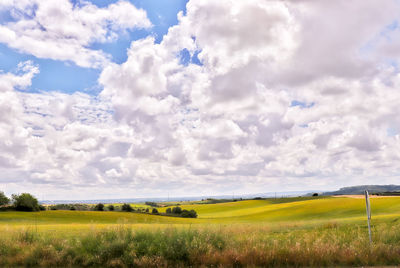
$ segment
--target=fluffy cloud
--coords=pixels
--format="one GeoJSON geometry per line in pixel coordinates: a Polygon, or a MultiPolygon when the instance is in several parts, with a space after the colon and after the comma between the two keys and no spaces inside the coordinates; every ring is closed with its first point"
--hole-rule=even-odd
{"type": "Polygon", "coordinates": [[[102,67],[109,61],[109,56],[102,51],[90,49],[90,45],[97,42],[109,42],[115,40],[121,32],[129,29],[150,27],[151,23],[148,19],[145,11],[137,8],[128,2],[122,1],[112,4],[105,8],[100,8],[87,2],[82,2],[74,5],[68,0],[33,1],[7,1],[0,4],[0,8],[8,10],[13,20],[0,24],[0,42],[5,43],[10,47],[25,53],[28,53],[40,58],[48,58],[56,60],[71,61],[82,67],[102,67]]]}
{"type": "MultiPolygon", "coordinates": [[[[84,189],[83,197],[90,193],[100,197],[111,197],[135,195],[163,195],[167,192],[179,195],[210,194],[238,192],[260,192],[307,189],[330,189],[345,185],[377,183],[394,183],[398,180],[400,155],[400,107],[398,56],[395,50],[385,49],[397,43],[397,38],[384,39],[384,35],[395,36],[397,29],[392,29],[400,10],[398,1],[363,1],[322,3],[311,1],[189,1],[186,14],[179,13],[179,24],[171,28],[159,45],[151,36],[131,43],[126,62],[120,64],[110,63],[102,69],[98,82],[104,89],[99,95],[48,93],[35,94],[23,92],[39,69],[30,63],[21,64],[19,73],[1,73],[0,100],[0,110],[1,138],[0,165],[4,178],[0,179],[0,185],[26,178],[33,188],[51,189],[57,185],[63,196],[69,196],[70,189],[84,189]],[[182,64],[179,58],[182,49],[187,49],[192,57],[197,56],[202,64],[182,64]]],[[[70,30],[64,20],[50,30],[57,42],[69,35],[83,48],[92,42],[106,42],[121,30],[134,27],[148,27],[142,11],[131,17],[113,15],[133,7],[123,1],[103,9],[87,4],[66,8],[73,13],[85,12],[86,16],[79,16],[93,23],[77,21],[70,30]]],[[[33,19],[23,18],[4,27],[11,32],[33,20],[39,21],[38,12],[33,19]]],[[[101,62],[83,58],[87,67],[101,62]]]]}
{"type": "Polygon", "coordinates": [[[1,153],[0,158],[0,166],[7,168],[17,168],[21,163],[21,159],[28,150],[26,139],[29,135],[28,131],[24,127],[22,118],[24,111],[21,101],[14,89],[15,87],[25,88],[30,85],[32,77],[38,72],[38,68],[30,62],[20,63],[17,69],[22,72],[20,76],[9,73],[0,73],[0,79],[1,83],[0,90],[0,138],[1,136],[0,149],[1,153]]]}
{"type": "MultiPolygon", "coordinates": [[[[204,178],[223,175],[222,179],[229,179],[231,175],[242,176],[242,181],[249,185],[260,182],[259,175],[266,182],[274,182],[274,178],[324,178],[327,184],[336,179],[353,177],[354,182],[363,175],[368,182],[368,174],[396,174],[396,169],[375,169],[377,160],[387,163],[395,160],[393,153],[387,158],[388,145],[397,143],[397,135],[387,135],[387,129],[397,121],[393,113],[397,108],[394,104],[400,97],[392,91],[396,73],[379,58],[381,52],[369,45],[396,19],[399,3],[387,1],[384,7],[388,12],[375,13],[377,3],[368,0],[363,7],[363,13],[357,12],[360,4],[341,1],[328,5],[303,1],[294,3],[277,1],[236,3],[232,1],[188,2],[186,15],[179,14],[180,23],[171,29],[161,44],[154,44],[151,40],[136,42],[132,45],[127,62],[104,71],[100,80],[105,86],[104,93],[113,91],[113,105],[116,110],[124,108],[123,117],[135,117],[144,112],[132,112],[128,107],[138,107],[146,95],[160,101],[147,105],[156,111],[166,97],[172,96],[178,99],[175,103],[181,109],[170,108],[168,118],[182,118],[180,124],[174,125],[177,120],[172,120],[163,127],[163,135],[170,133],[169,146],[186,148],[186,164],[192,174],[204,178]],[[131,65],[140,66],[137,53],[156,49],[159,62],[153,69],[152,76],[145,85],[137,82],[149,76],[143,68],[126,71],[125,67],[131,65]],[[193,55],[197,50],[202,66],[191,64],[183,69],[170,57],[186,47],[193,55]],[[124,86],[119,86],[103,78],[112,76],[111,69],[120,76],[115,81],[124,82],[124,86]],[[300,101],[301,105],[291,106],[293,100],[300,101]]],[[[157,120],[153,118],[150,124],[153,128],[157,120]]],[[[153,137],[161,128],[154,128],[153,137]]],[[[135,121],[147,124],[143,118],[135,121]]],[[[285,185],[285,179],[278,182],[285,185]]]]}

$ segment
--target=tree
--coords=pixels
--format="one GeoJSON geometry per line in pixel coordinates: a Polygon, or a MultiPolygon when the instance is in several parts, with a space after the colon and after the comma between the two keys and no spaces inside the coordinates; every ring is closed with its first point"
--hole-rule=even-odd
{"type": "Polygon", "coordinates": [[[182,211],[181,207],[175,207],[172,209],[172,213],[175,214],[181,214],[182,212],[182,211]]]}
{"type": "Polygon", "coordinates": [[[7,205],[10,201],[10,199],[6,196],[5,196],[4,192],[0,191],[0,206],[7,205]]]}
{"type": "Polygon", "coordinates": [[[149,212],[149,208],[146,208],[145,212],[148,213],[149,212]]]}
{"type": "Polygon", "coordinates": [[[193,210],[188,211],[190,212],[191,218],[197,218],[197,212],[196,211],[192,209],[193,210]]]}
{"type": "Polygon", "coordinates": [[[312,195],[313,197],[318,196],[318,193],[315,193],[312,195]]]}
{"type": "Polygon", "coordinates": [[[152,214],[158,214],[159,213],[157,209],[155,208],[152,209],[152,214]]]}
{"type": "Polygon", "coordinates": [[[121,211],[131,212],[133,210],[131,206],[130,205],[125,203],[126,204],[123,204],[121,209],[123,210],[121,211]]]}
{"type": "Polygon", "coordinates": [[[96,211],[104,211],[104,204],[100,203],[98,204],[94,207],[95,212],[96,211]]]}
{"type": "Polygon", "coordinates": [[[167,214],[171,214],[172,212],[171,208],[167,208],[166,211],[167,214]]]}
{"type": "Polygon", "coordinates": [[[114,211],[115,209],[114,205],[109,205],[108,208],[109,211],[114,211]]]}
{"type": "Polygon", "coordinates": [[[188,218],[197,218],[197,213],[193,210],[187,211],[189,210],[183,210],[181,214],[181,217],[188,218]]]}
{"type": "Polygon", "coordinates": [[[37,199],[35,197],[28,193],[23,193],[19,195],[14,194],[12,195],[13,203],[14,206],[16,210],[21,211],[39,211],[39,203],[37,199]]]}
{"type": "Polygon", "coordinates": [[[153,207],[159,207],[159,206],[156,202],[152,202],[146,201],[145,204],[146,205],[153,207]]]}

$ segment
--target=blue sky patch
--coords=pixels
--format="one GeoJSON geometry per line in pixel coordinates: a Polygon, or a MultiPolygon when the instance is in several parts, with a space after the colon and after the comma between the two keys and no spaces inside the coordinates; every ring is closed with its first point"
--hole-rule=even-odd
{"type": "Polygon", "coordinates": [[[293,100],[290,105],[290,107],[300,106],[298,107],[303,108],[310,108],[314,106],[315,104],[314,102],[310,103],[302,102],[297,100],[293,100]]]}
{"type": "Polygon", "coordinates": [[[3,44],[0,44],[0,69],[4,72],[16,72],[18,63],[30,60],[35,64],[39,66],[40,73],[35,76],[32,80],[32,86],[27,90],[28,92],[51,91],[57,91],[67,93],[73,93],[77,91],[81,91],[90,94],[97,94],[99,90],[97,87],[97,80],[100,73],[99,69],[84,68],[77,66],[73,63],[66,62],[47,59],[40,59],[33,56],[22,53],[19,53],[3,44]]]}
{"type": "Polygon", "coordinates": [[[190,63],[198,65],[203,65],[200,60],[199,61],[198,55],[201,51],[202,50],[198,50],[193,53],[193,55],[192,56],[188,49],[184,48],[186,49],[181,50],[179,54],[180,64],[185,65],[183,66],[188,66],[190,63]]]}
{"type": "Polygon", "coordinates": [[[396,128],[392,127],[388,127],[386,131],[387,136],[392,137],[397,136],[395,135],[399,134],[398,130],[396,128]]]}
{"type": "MultiPolygon", "coordinates": [[[[0,43],[0,70],[4,72],[14,72],[17,68],[18,63],[24,61],[31,60],[34,64],[39,66],[40,73],[35,76],[32,81],[32,85],[28,90],[29,92],[48,91],[58,91],[66,93],[71,93],[79,91],[94,95],[98,94],[101,89],[97,82],[99,75],[101,71],[96,69],[78,67],[74,63],[45,59],[39,59],[34,56],[22,53],[8,47],[4,44],[0,43]]],[[[154,26],[149,29],[135,29],[119,36],[118,40],[108,43],[97,43],[91,44],[88,48],[95,50],[101,50],[110,55],[114,63],[121,64],[127,60],[127,50],[130,46],[131,42],[137,40],[144,38],[150,35],[155,37],[155,43],[160,43],[164,35],[168,33],[168,29],[172,26],[178,24],[177,14],[181,11],[185,14],[187,0],[132,0],[130,1],[134,6],[145,10],[149,19],[154,26]]],[[[192,63],[201,64],[197,57],[198,52],[191,56],[184,54],[182,58],[184,64],[192,63]]],[[[8,11],[0,11],[0,23],[4,23],[14,20],[8,11]]],[[[100,0],[92,0],[91,2],[99,7],[105,7],[118,1],[100,0]]],[[[81,0],[72,0],[73,6],[82,6],[81,0]]]]}
{"type": "MultiPolygon", "coordinates": [[[[132,31],[127,31],[127,35],[122,35],[118,41],[110,43],[96,43],[91,45],[90,48],[95,49],[100,49],[112,56],[114,62],[120,64],[127,60],[127,50],[130,46],[131,42],[144,38],[150,35],[155,37],[155,43],[160,43],[165,35],[167,34],[170,27],[178,24],[177,14],[181,11],[186,12],[186,6],[187,0],[165,0],[161,1],[155,0],[135,0],[130,1],[135,7],[144,9],[146,12],[149,19],[153,25],[153,27],[149,29],[136,29],[132,31]]],[[[104,7],[109,5],[110,1],[97,0],[91,2],[100,7],[104,7]]]]}

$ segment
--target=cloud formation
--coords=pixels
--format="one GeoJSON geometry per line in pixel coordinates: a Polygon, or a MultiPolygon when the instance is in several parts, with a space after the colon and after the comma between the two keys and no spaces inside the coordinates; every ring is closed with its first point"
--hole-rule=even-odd
{"type": "MultiPolygon", "coordinates": [[[[89,193],[103,198],[137,196],[183,195],[263,192],[308,189],[331,189],[347,185],[379,183],[396,183],[399,177],[400,143],[400,107],[398,56],[396,49],[398,30],[394,23],[398,18],[400,7],[397,1],[338,1],[327,3],[315,1],[188,1],[186,14],[180,13],[178,25],[171,27],[160,44],[151,36],[132,42],[125,63],[101,65],[106,58],[101,51],[86,51],[86,46],[93,42],[105,42],[116,37],[122,29],[151,26],[144,12],[123,1],[101,9],[87,3],[78,7],[62,0],[72,15],[60,19],[83,18],[87,21],[59,21],[49,33],[50,39],[63,44],[68,35],[78,47],[72,54],[47,54],[42,56],[62,60],[71,60],[82,66],[102,66],[99,84],[104,88],[99,95],[23,92],[39,69],[30,63],[21,64],[18,73],[1,73],[0,100],[0,169],[3,175],[0,185],[7,185],[12,192],[18,189],[18,182],[23,181],[33,189],[49,189],[51,198],[57,197],[84,198],[89,193]],[[185,49],[202,64],[182,64],[179,53],[185,49]],[[70,196],[72,189],[81,189],[83,194],[70,196]],[[134,12],[135,16],[125,16],[128,9],[134,12]]],[[[30,1],[23,7],[14,6],[26,12],[2,28],[4,32],[21,30],[17,42],[5,41],[11,46],[39,56],[38,52],[16,46],[18,42],[28,44],[20,38],[31,38],[40,46],[48,39],[41,39],[25,26],[40,22],[40,12],[28,19],[27,7],[34,8],[30,1]]]]}
{"type": "Polygon", "coordinates": [[[35,56],[39,58],[47,58],[55,60],[71,61],[79,66],[99,68],[110,62],[109,55],[100,50],[90,49],[90,44],[108,42],[116,40],[123,31],[138,28],[151,28],[151,23],[148,19],[145,11],[137,8],[127,1],[120,1],[104,8],[100,8],[88,2],[80,2],[74,5],[69,0],[38,0],[22,1],[15,0],[0,3],[0,9],[6,9],[12,19],[0,26],[0,42],[5,43],[10,47],[35,56]]]}

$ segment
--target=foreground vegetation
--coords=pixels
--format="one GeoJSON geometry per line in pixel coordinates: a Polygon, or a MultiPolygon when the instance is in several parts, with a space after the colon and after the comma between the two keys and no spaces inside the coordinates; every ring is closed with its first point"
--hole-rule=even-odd
{"type": "Polygon", "coordinates": [[[196,266],[325,266],[345,265],[352,266],[375,265],[394,265],[400,263],[400,226],[397,221],[387,221],[374,227],[374,243],[370,245],[364,227],[332,223],[312,228],[299,228],[288,231],[272,231],[267,227],[252,225],[212,226],[207,227],[201,226],[181,228],[172,227],[160,228],[155,230],[145,229],[135,229],[121,225],[105,229],[94,229],[78,237],[71,237],[67,238],[54,236],[49,233],[40,233],[33,230],[15,231],[5,237],[0,237],[0,266],[95,266],[124,267],[141,266],[139,267],[196,266]]]}
{"type": "MultiPolygon", "coordinates": [[[[394,265],[400,263],[400,197],[372,198],[371,202],[373,217],[372,225],[373,243],[369,243],[365,214],[365,204],[363,199],[347,198],[307,198],[240,200],[233,202],[193,204],[181,204],[180,209],[188,211],[194,209],[199,213],[198,218],[166,217],[143,213],[130,213],[114,211],[77,211],[63,210],[32,212],[22,212],[12,211],[0,213],[0,267],[29,266],[88,266],[128,267],[207,266],[343,266],[394,265]]],[[[172,213],[177,204],[156,207],[160,213],[172,213]]]]}

